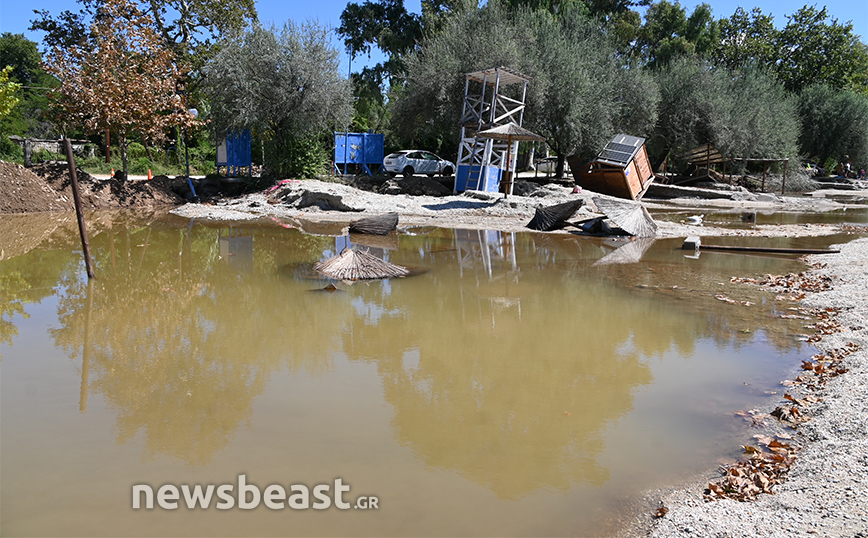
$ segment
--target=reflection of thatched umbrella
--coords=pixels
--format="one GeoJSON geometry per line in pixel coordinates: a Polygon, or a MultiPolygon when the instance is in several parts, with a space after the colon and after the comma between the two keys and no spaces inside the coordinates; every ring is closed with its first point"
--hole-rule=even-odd
{"type": "Polygon", "coordinates": [[[640,202],[599,197],[593,197],[593,201],[597,208],[619,227],[629,234],[640,237],[656,236],[657,226],[648,212],[640,202]]]}
{"type": "Polygon", "coordinates": [[[639,262],[644,253],[653,245],[656,239],[652,238],[637,238],[628,241],[623,245],[595,262],[594,266],[614,264],[630,264],[639,262]]]}
{"type": "Polygon", "coordinates": [[[333,279],[351,281],[389,278],[405,276],[409,274],[409,269],[382,260],[366,252],[355,250],[351,248],[346,248],[338,255],[314,265],[315,270],[333,279]]]}
{"type": "Polygon", "coordinates": [[[506,177],[508,182],[505,188],[505,199],[511,189],[512,181],[509,175],[509,168],[511,157],[511,149],[513,141],[544,141],[545,138],[519,126],[511,121],[510,123],[483,131],[478,132],[476,136],[480,138],[488,138],[507,141],[506,177]]]}
{"type": "Polygon", "coordinates": [[[542,231],[549,231],[563,226],[566,220],[572,216],[585,202],[581,199],[575,199],[567,202],[546,207],[541,206],[537,207],[533,218],[526,226],[531,229],[542,231]]]}

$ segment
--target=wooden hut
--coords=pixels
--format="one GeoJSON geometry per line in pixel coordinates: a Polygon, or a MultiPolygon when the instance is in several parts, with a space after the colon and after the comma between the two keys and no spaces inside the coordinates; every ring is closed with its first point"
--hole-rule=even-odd
{"type": "Polygon", "coordinates": [[[577,183],[584,188],[599,193],[626,199],[636,200],[642,197],[654,179],[654,175],[644,143],[646,139],[620,133],[611,139],[595,160],[582,164],[575,155],[568,158],[571,170],[577,183]]]}

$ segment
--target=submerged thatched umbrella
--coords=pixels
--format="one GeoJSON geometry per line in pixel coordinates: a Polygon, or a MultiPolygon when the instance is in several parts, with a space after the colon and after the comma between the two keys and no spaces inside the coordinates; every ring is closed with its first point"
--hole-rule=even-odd
{"type": "Polygon", "coordinates": [[[656,236],[657,226],[653,219],[640,202],[609,198],[593,197],[592,199],[597,208],[619,227],[629,234],[639,237],[651,237],[656,236]]]}
{"type": "Polygon", "coordinates": [[[380,259],[364,251],[357,251],[351,248],[346,248],[340,254],[325,261],[316,263],[313,269],[333,279],[350,281],[359,280],[371,280],[407,276],[410,271],[406,268],[380,259]]]}
{"type": "Polygon", "coordinates": [[[480,138],[487,138],[507,141],[506,175],[508,179],[508,183],[505,188],[505,198],[507,197],[512,185],[512,181],[509,175],[509,167],[511,159],[511,149],[513,141],[545,141],[544,137],[527,130],[512,122],[480,132],[475,135],[480,138]]]}

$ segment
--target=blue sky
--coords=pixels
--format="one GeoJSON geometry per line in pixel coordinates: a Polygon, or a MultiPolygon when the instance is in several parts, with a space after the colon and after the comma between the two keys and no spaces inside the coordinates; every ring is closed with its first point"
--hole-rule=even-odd
{"type": "MultiPolygon", "coordinates": [[[[281,24],[289,18],[299,22],[309,19],[317,19],[321,24],[334,28],[338,28],[340,15],[348,0],[258,0],[257,9],[261,21],[281,24]]],[[[77,10],[79,6],[74,0],[0,0],[0,32],[24,33],[26,37],[41,44],[41,33],[28,31],[29,21],[34,18],[33,9],[46,9],[56,14],[66,10],[77,10]]],[[[773,14],[776,26],[783,26],[786,22],[785,16],[793,13],[810,0],[765,0],[749,3],[738,0],[709,0],[715,18],[729,17],[739,5],[749,11],[753,6],[759,6],[765,14],[773,14]]],[[[818,7],[828,6],[830,14],[843,22],[852,21],[855,33],[862,37],[862,41],[868,43],[868,0],[827,0],[817,2],[818,7]]],[[[357,71],[364,65],[375,63],[381,59],[377,54],[371,58],[358,57],[353,61],[352,70],[357,71]]],[[[335,35],[334,44],[341,52],[341,71],[346,72],[348,68],[348,58],[341,41],[335,35]]],[[[409,11],[417,13],[421,11],[419,0],[404,0],[409,11]]],[[[680,3],[691,13],[698,2],[694,0],[685,0],[680,3]]]]}

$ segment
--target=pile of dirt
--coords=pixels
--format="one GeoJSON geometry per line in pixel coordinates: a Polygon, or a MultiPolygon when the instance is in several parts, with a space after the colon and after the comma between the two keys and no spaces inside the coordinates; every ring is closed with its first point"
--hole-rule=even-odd
{"type": "MultiPolygon", "coordinates": [[[[0,161],[0,214],[74,210],[71,182],[67,166],[61,163],[47,163],[28,169],[16,164],[0,161]]],[[[122,181],[115,179],[98,179],[78,169],[77,175],[80,187],[83,209],[141,208],[146,209],[162,206],[172,206],[181,204],[186,201],[172,190],[168,178],[151,181],[122,181]]]]}
{"type": "Polygon", "coordinates": [[[0,214],[48,211],[64,211],[72,208],[71,203],[48,185],[44,179],[30,170],[18,164],[0,161],[0,214]]]}
{"type": "MultiPolygon", "coordinates": [[[[161,206],[182,204],[186,201],[171,190],[168,178],[162,178],[149,181],[136,180],[98,179],[79,169],[77,173],[83,206],[90,209],[131,208],[150,208],[161,206]]],[[[72,191],[68,168],[65,164],[44,163],[30,169],[43,178],[49,186],[69,200],[68,208],[72,209],[72,191]]]]}

